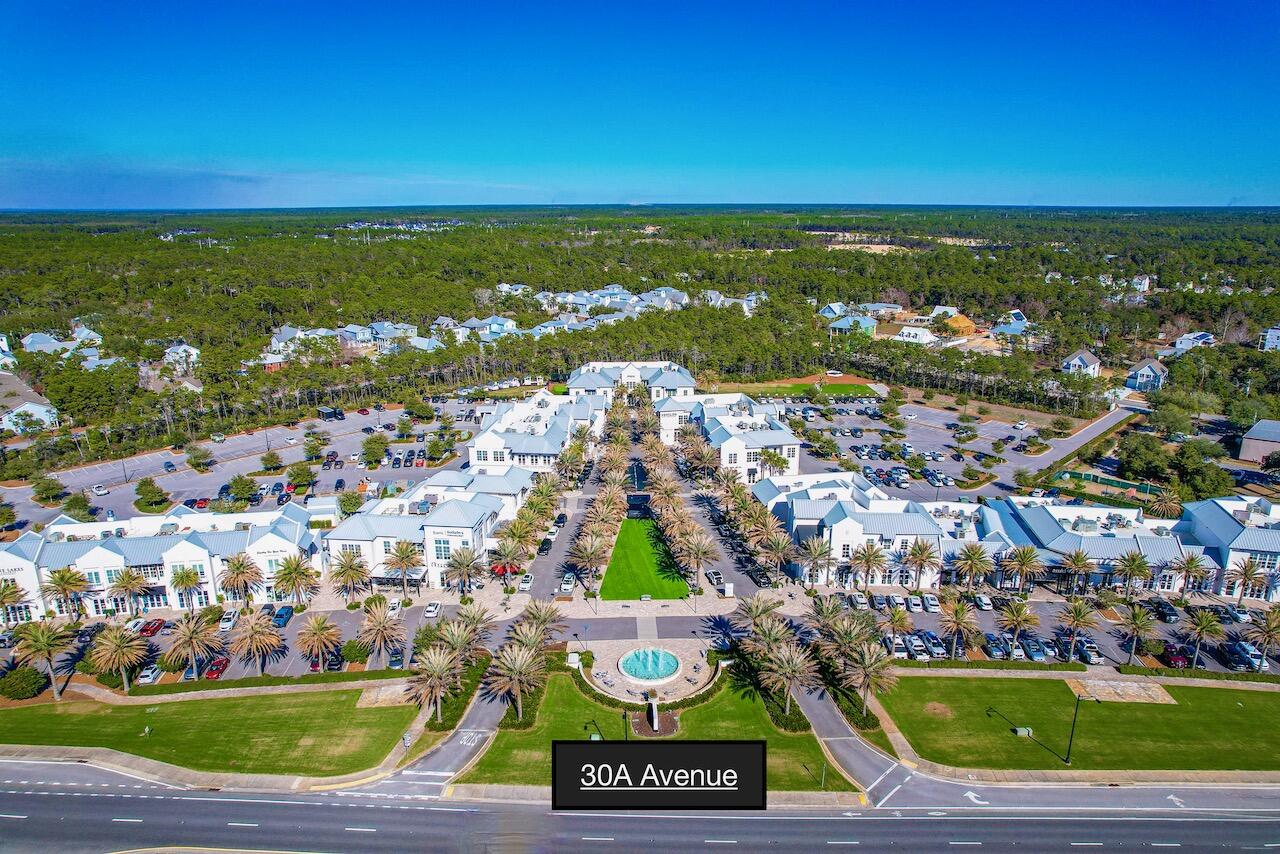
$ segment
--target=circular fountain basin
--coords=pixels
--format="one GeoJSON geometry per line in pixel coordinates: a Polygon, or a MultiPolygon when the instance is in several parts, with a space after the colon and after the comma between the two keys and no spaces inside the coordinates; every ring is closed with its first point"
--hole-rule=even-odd
{"type": "Polygon", "coordinates": [[[619,670],[629,678],[638,683],[655,685],[669,681],[679,673],[681,665],[677,656],[668,650],[656,647],[646,647],[630,651],[619,660],[619,670]]]}

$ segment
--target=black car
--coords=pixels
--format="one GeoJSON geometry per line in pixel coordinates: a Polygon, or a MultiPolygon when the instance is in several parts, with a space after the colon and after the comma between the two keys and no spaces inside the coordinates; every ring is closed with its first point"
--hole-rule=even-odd
{"type": "Polygon", "coordinates": [[[340,651],[336,650],[330,654],[325,663],[325,670],[333,672],[340,671],[344,664],[344,660],[340,651]]]}
{"type": "Polygon", "coordinates": [[[274,604],[270,603],[266,603],[260,607],[259,612],[270,616],[274,616],[276,610],[274,604]]]}
{"type": "Polygon", "coordinates": [[[183,506],[189,509],[194,509],[198,499],[192,498],[182,501],[183,506]]]}
{"type": "Polygon", "coordinates": [[[291,494],[282,494],[277,497],[277,506],[282,506],[287,503],[289,503],[292,498],[291,494]]]}
{"type": "Polygon", "coordinates": [[[537,555],[546,556],[550,551],[552,547],[552,541],[549,539],[543,539],[538,549],[537,555]]]}
{"type": "Polygon", "coordinates": [[[164,472],[171,473],[176,471],[176,465],[171,461],[164,461],[163,466],[164,472]]]}
{"type": "Polygon", "coordinates": [[[557,528],[563,528],[567,523],[567,514],[563,513],[559,513],[556,517],[554,523],[557,528]]]}
{"type": "Polygon", "coordinates": [[[345,488],[346,484],[344,478],[338,478],[335,482],[335,491],[341,491],[345,488]]]}
{"type": "Polygon", "coordinates": [[[367,434],[372,434],[375,432],[375,428],[371,426],[366,426],[361,428],[361,432],[367,434]]]}
{"type": "Polygon", "coordinates": [[[334,461],[333,468],[336,469],[340,469],[344,468],[345,461],[339,458],[334,461]]]}
{"type": "Polygon", "coordinates": [[[263,497],[260,493],[256,493],[248,499],[248,504],[255,507],[261,505],[263,501],[263,497]]]}
{"type": "Polygon", "coordinates": [[[1159,619],[1163,622],[1172,624],[1178,622],[1179,616],[1176,609],[1168,602],[1162,599],[1152,599],[1147,603],[1150,611],[1159,619]]]}
{"type": "Polygon", "coordinates": [[[387,663],[389,668],[394,669],[401,669],[404,665],[404,653],[402,649],[398,648],[394,648],[388,651],[387,663]]]}

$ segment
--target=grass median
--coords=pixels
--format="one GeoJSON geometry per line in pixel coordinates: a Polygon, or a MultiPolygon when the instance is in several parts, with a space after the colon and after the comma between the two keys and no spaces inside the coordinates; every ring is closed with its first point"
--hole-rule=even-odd
{"type": "MultiPolygon", "coordinates": [[[[1079,770],[1280,770],[1280,735],[1264,723],[1280,716],[1280,693],[1214,688],[1164,686],[1175,703],[1081,702],[1070,768],[1079,770]]],[[[922,758],[958,767],[1018,769],[1063,769],[1076,701],[1065,681],[1055,679],[945,678],[903,676],[893,691],[881,697],[884,707],[922,758]],[[1032,737],[1015,736],[1013,727],[1031,727],[1032,737]]]]}
{"type": "Polygon", "coordinates": [[[201,771],[320,776],[339,775],[366,769],[382,761],[417,713],[413,705],[355,708],[361,691],[350,690],[120,706],[73,700],[0,711],[0,742],[15,744],[105,747],[201,771]]]}
{"type": "MultiPolygon", "coordinates": [[[[595,732],[607,740],[623,740],[625,726],[622,711],[601,705],[582,693],[567,673],[551,674],[534,726],[525,730],[500,729],[491,747],[460,782],[550,786],[551,744],[552,740],[586,740],[595,732]]],[[[726,685],[704,704],[680,710],[680,731],[675,739],[767,739],[768,788],[777,791],[811,791],[820,789],[825,758],[814,736],[809,733],[784,733],[772,725],[761,701],[726,685]]],[[[828,768],[824,783],[827,791],[850,791],[854,787],[834,769],[828,768]]],[[[534,711],[526,706],[526,716],[534,711]]]]}
{"type": "Polygon", "coordinates": [[[625,519],[622,524],[600,590],[600,597],[605,600],[638,600],[644,593],[655,599],[680,599],[688,594],[688,586],[680,570],[652,520],[625,519]]]}

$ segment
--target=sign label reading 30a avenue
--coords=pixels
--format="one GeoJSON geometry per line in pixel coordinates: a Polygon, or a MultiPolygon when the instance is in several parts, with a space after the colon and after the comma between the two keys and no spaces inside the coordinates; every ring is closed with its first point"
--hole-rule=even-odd
{"type": "Polygon", "coordinates": [[[602,741],[554,741],[552,747],[553,809],[764,809],[766,805],[766,742],[754,741],[606,742],[602,741]]]}

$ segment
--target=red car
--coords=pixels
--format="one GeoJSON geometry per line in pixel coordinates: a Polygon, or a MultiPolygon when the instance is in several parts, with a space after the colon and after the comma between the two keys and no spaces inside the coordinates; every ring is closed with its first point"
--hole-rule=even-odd
{"type": "Polygon", "coordinates": [[[214,659],[209,665],[204,674],[205,678],[211,680],[218,680],[223,674],[229,666],[230,662],[226,656],[221,656],[214,659]]]}
{"type": "Polygon", "coordinates": [[[196,501],[196,509],[206,509],[210,502],[210,498],[201,498],[196,501]]]}
{"type": "Polygon", "coordinates": [[[144,637],[154,637],[165,625],[165,620],[161,619],[153,619],[146,622],[139,631],[139,634],[144,637]]]}
{"type": "Polygon", "coordinates": [[[358,414],[363,415],[369,415],[371,411],[367,408],[361,408],[357,410],[358,414]]]}
{"type": "Polygon", "coordinates": [[[285,488],[285,494],[292,494],[295,492],[296,488],[295,484],[289,483],[285,488]]]}
{"type": "Polygon", "coordinates": [[[1184,669],[1190,666],[1189,658],[1178,645],[1170,642],[1166,642],[1164,649],[1159,658],[1165,666],[1174,669],[1184,669]]]}

